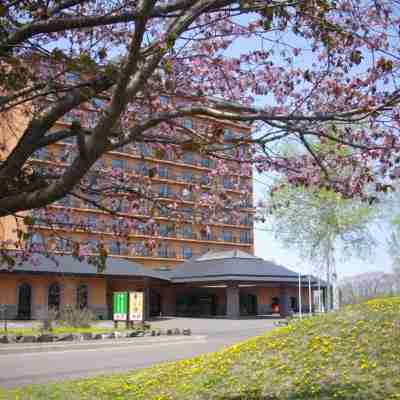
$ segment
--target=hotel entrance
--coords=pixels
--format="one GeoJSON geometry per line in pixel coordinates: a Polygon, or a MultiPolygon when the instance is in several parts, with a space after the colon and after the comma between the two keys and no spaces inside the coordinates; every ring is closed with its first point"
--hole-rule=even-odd
{"type": "Polygon", "coordinates": [[[215,294],[205,291],[203,292],[197,290],[193,293],[188,292],[177,295],[176,302],[176,310],[177,316],[213,316],[217,315],[217,297],[215,294]]]}

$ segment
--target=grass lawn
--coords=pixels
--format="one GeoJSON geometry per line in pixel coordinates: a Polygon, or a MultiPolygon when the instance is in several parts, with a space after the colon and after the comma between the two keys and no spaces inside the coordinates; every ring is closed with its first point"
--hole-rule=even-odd
{"type": "Polygon", "coordinates": [[[292,322],[289,326],[277,329],[263,336],[257,337],[215,353],[177,362],[163,364],[150,368],[128,373],[46,385],[35,385],[15,390],[0,392],[0,399],[117,399],[147,400],[188,399],[192,400],[219,399],[307,400],[311,399],[400,400],[400,297],[369,301],[360,305],[348,307],[342,312],[292,322]]]}
{"type": "MultiPolygon", "coordinates": [[[[110,327],[101,327],[93,326],[86,328],[75,328],[70,326],[56,325],[51,332],[53,334],[57,335],[57,334],[80,333],[91,333],[95,334],[100,333],[107,333],[117,331],[125,331],[126,329],[125,325],[119,324],[118,328],[110,327]]],[[[40,324],[37,324],[30,328],[12,328],[7,330],[7,332],[2,328],[0,328],[0,336],[8,334],[9,335],[23,335],[27,336],[32,335],[38,335],[46,333],[40,330],[40,324]]],[[[134,329],[130,328],[127,330],[131,331],[135,329],[143,329],[140,327],[135,327],[134,329]]]]}

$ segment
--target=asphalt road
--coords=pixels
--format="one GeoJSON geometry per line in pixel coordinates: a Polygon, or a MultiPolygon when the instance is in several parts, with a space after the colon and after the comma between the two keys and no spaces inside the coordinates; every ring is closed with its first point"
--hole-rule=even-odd
{"type": "Polygon", "coordinates": [[[8,388],[36,383],[46,383],[52,381],[128,371],[133,369],[146,367],[163,362],[172,361],[214,351],[232,344],[263,333],[275,327],[274,321],[261,319],[231,321],[227,320],[185,319],[174,319],[152,322],[152,326],[164,329],[177,327],[181,329],[188,327],[192,329],[193,335],[189,337],[185,336],[169,336],[136,338],[116,341],[112,340],[66,344],[49,344],[15,345],[7,347],[0,345],[0,386],[8,388]]]}

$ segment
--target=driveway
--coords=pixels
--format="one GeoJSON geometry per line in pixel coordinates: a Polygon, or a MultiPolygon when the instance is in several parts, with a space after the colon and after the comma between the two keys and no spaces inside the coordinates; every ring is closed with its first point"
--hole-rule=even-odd
{"type": "MultiPolygon", "coordinates": [[[[161,329],[188,328],[192,329],[192,336],[158,337],[161,339],[149,337],[120,341],[84,342],[58,346],[53,345],[47,349],[41,348],[42,352],[32,348],[39,345],[25,346],[24,351],[7,353],[5,345],[0,345],[0,386],[9,387],[38,383],[43,383],[71,378],[78,378],[100,374],[107,374],[147,367],[158,363],[186,358],[209,352],[215,351],[232,344],[263,333],[274,328],[277,320],[269,319],[244,319],[236,320],[192,318],[166,318],[151,322],[152,327],[161,329]]],[[[105,325],[110,324],[106,321],[101,323],[105,325]]]]}

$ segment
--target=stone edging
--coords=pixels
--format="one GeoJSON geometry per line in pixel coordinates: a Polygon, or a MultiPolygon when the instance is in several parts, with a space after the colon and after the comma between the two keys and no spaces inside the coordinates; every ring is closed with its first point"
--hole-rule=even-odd
{"type": "Polygon", "coordinates": [[[0,336],[0,344],[23,343],[40,343],[61,342],[76,341],[95,340],[118,339],[149,336],[174,335],[180,335],[191,336],[191,329],[183,329],[182,331],[178,329],[169,329],[167,330],[157,330],[141,331],[137,330],[133,331],[117,331],[105,333],[83,333],[55,334],[47,333],[39,335],[6,335],[0,336]]]}

